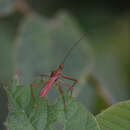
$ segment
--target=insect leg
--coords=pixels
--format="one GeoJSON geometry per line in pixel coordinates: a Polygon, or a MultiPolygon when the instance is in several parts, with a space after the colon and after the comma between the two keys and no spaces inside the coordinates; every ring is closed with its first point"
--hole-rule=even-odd
{"type": "Polygon", "coordinates": [[[60,94],[61,94],[64,104],[64,111],[66,111],[66,105],[64,96],[63,92],[64,93],[61,87],[59,82],[56,82],[57,87],[58,86],[60,94]]]}
{"type": "MultiPolygon", "coordinates": [[[[70,86],[72,87],[68,89],[71,91],[71,95],[72,97],[72,92],[73,88],[78,81],[76,79],[68,77],[69,76],[65,76],[61,74],[61,77],[65,79],[72,80],[73,82],[72,86],[70,86]]],[[[64,84],[67,86],[65,83],[64,84]]]]}
{"type": "Polygon", "coordinates": [[[73,89],[71,88],[73,87],[64,81],[65,80],[59,79],[62,83],[63,81],[63,84],[67,86],[68,87],[70,88],[68,89],[73,89]]]}
{"type": "Polygon", "coordinates": [[[50,77],[47,75],[41,74],[40,77],[41,77],[41,81],[37,83],[33,84],[30,85],[31,94],[34,101],[35,103],[34,93],[32,87],[37,87],[37,86],[42,84],[46,81],[43,80],[43,77],[50,77]]]}

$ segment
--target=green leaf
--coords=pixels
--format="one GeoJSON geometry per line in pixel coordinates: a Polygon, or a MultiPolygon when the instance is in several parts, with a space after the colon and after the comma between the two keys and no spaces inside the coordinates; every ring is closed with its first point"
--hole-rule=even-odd
{"type": "Polygon", "coordinates": [[[30,93],[30,89],[29,86],[23,86],[18,84],[17,81],[13,81],[10,85],[7,90],[10,101],[9,99],[9,109],[8,122],[8,126],[10,129],[11,130],[41,130],[42,127],[44,130],[45,123],[46,125],[47,117],[47,101],[46,99],[42,100],[39,99],[38,103],[37,101],[37,107],[35,108],[34,104],[36,103],[32,102],[32,98],[30,93]]]}
{"type": "Polygon", "coordinates": [[[64,126],[64,130],[99,130],[98,124],[97,124],[96,120],[92,114],[87,111],[86,110],[83,106],[74,99],[70,97],[65,94],[65,99],[67,111],[64,111],[64,105],[63,101],[61,97],[59,97],[53,105],[48,104],[48,100],[46,98],[42,99],[40,99],[37,93],[40,89],[41,87],[39,86],[34,88],[34,96],[35,100],[33,100],[31,93],[30,95],[30,90],[29,86],[24,86],[19,84],[18,81],[14,80],[6,90],[8,94],[9,98],[9,112],[7,122],[7,128],[8,126],[10,130],[51,130],[51,126],[57,121],[61,122],[64,126]]]}
{"type": "Polygon", "coordinates": [[[99,130],[99,128],[95,118],[90,112],[86,111],[86,109],[78,102],[73,98],[69,96],[68,97],[65,93],[66,109],[67,109],[66,112],[62,111],[60,111],[64,109],[63,101],[61,97],[59,98],[58,99],[56,103],[58,111],[59,111],[58,118],[59,122],[60,120],[63,125],[64,123],[64,130],[99,130]]]}
{"type": "Polygon", "coordinates": [[[129,130],[130,128],[130,101],[124,101],[126,102],[122,102],[107,109],[103,112],[102,113],[97,115],[96,117],[101,129],[102,130],[129,130]]]}
{"type": "Polygon", "coordinates": [[[0,81],[2,80],[7,81],[13,78],[12,77],[12,76],[14,72],[14,68],[15,62],[14,58],[15,50],[15,41],[14,43],[16,36],[17,28],[22,15],[18,13],[16,13],[14,14],[9,16],[2,19],[1,17],[0,22],[0,60],[1,58],[0,65],[0,81]]]}

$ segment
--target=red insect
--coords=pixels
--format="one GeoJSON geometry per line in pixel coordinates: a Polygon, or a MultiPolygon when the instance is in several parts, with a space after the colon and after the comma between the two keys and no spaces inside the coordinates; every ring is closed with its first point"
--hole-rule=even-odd
{"type": "MultiPolygon", "coordinates": [[[[66,111],[66,107],[64,97],[62,87],[61,89],[59,80],[63,82],[65,86],[66,85],[68,87],[71,92],[71,97],[72,95],[72,90],[74,86],[77,82],[77,80],[73,78],[71,78],[62,74],[61,72],[63,68],[64,63],[70,54],[72,50],[81,40],[86,34],[84,34],[78,41],[74,43],[72,47],[70,48],[68,52],[64,58],[62,62],[59,66],[57,70],[52,71],[50,76],[48,75],[44,75],[46,74],[39,75],[43,78],[44,77],[48,77],[49,79],[41,89],[40,92],[39,97],[40,95],[40,99],[41,98],[45,97],[48,93],[48,92],[54,84],[55,82],[56,84],[59,88],[59,90],[62,96],[64,103],[64,108],[66,111]],[[61,78],[68,79],[68,80],[72,80],[73,82],[73,84],[71,85],[67,84],[66,82],[61,79],[61,78]]],[[[29,87],[31,87],[32,96],[33,96],[33,92],[32,87],[38,86],[39,85],[43,83],[44,82],[38,82],[40,83],[33,84],[29,87]]]]}

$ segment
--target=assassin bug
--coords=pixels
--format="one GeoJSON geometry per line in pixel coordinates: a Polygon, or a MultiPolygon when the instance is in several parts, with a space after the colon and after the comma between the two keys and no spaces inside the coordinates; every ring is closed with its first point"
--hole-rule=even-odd
{"type": "MultiPolygon", "coordinates": [[[[58,81],[62,81],[64,84],[64,85],[68,87],[71,92],[71,97],[72,95],[72,90],[74,86],[78,81],[76,79],[63,75],[61,72],[63,68],[64,64],[66,60],[69,56],[71,52],[74,48],[82,39],[86,34],[85,34],[77,41],[76,41],[68,51],[63,60],[59,66],[58,69],[54,70],[55,71],[52,71],[50,76],[45,74],[41,74],[40,76],[41,78],[46,77],[50,78],[49,79],[41,89],[40,92],[39,97],[40,95],[40,99],[41,98],[45,97],[48,93],[48,92],[52,87],[54,84],[55,82],[58,87],[59,89],[59,91],[63,99],[64,103],[64,110],[66,110],[66,106],[64,97],[62,87],[61,89],[60,82],[58,81]],[[61,78],[73,81],[73,83],[74,84],[70,85],[63,80],[61,78]]],[[[37,85],[43,84],[43,81],[40,82],[35,84],[31,84],[31,86],[30,86],[32,95],[33,97],[33,92],[32,87],[39,86],[37,85]]]]}

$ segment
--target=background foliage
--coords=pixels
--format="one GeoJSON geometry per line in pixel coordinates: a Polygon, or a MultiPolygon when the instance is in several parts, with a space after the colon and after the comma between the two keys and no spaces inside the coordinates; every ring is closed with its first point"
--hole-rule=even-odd
{"type": "MultiPolygon", "coordinates": [[[[102,2],[89,2],[85,3],[84,1],[77,2],[72,0],[71,1],[57,0],[54,1],[50,0],[46,1],[40,0],[34,1],[36,0],[1,0],[0,3],[0,75],[0,81],[6,84],[12,79],[14,75],[18,75],[19,79],[22,84],[29,84],[31,80],[37,77],[42,73],[49,73],[57,67],[72,44],[80,38],[85,31],[87,35],[73,51],[65,64],[63,72],[67,75],[78,79],[79,83],[74,90],[74,96],[90,111],[94,114],[97,114],[109,106],[118,102],[129,99],[130,95],[130,79],[130,49],[128,33],[129,33],[129,24],[130,20],[129,15],[130,14],[129,9],[124,3],[116,3],[108,1],[102,2]]],[[[0,91],[0,112],[2,113],[0,117],[0,130],[4,129],[3,122],[5,121],[7,113],[7,98],[5,93],[1,86],[0,91]]],[[[53,102],[56,95],[55,89],[49,93],[50,102],[53,102]]]]}

